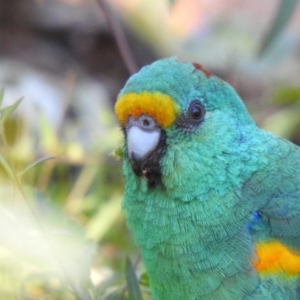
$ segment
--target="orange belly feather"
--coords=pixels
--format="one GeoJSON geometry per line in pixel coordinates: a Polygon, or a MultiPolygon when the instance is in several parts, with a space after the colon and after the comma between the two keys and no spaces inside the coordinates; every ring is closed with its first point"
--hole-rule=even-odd
{"type": "Polygon", "coordinates": [[[285,245],[282,244],[278,241],[275,240],[267,242],[260,242],[256,245],[255,249],[258,259],[254,264],[255,269],[262,274],[274,274],[278,273],[286,275],[300,275],[300,253],[297,254],[288,249],[285,245]]]}

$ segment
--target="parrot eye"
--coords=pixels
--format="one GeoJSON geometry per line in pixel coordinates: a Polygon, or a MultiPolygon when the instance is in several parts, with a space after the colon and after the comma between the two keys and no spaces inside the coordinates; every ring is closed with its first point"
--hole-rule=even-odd
{"type": "Polygon", "coordinates": [[[196,127],[203,121],[205,114],[205,110],[203,106],[198,100],[194,100],[190,105],[187,110],[185,114],[183,114],[178,118],[176,123],[178,127],[184,130],[191,130],[196,127]]]}
{"type": "Polygon", "coordinates": [[[197,123],[199,123],[203,120],[205,112],[204,108],[203,107],[200,103],[199,101],[193,101],[190,106],[188,110],[188,114],[193,121],[197,123]]]}

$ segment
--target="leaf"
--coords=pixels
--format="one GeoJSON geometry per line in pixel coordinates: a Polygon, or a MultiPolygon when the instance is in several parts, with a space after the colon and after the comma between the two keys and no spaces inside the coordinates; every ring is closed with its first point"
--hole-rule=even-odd
{"type": "Polygon", "coordinates": [[[57,153],[59,150],[60,144],[59,146],[58,137],[53,127],[43,113],[39,113],[41,114],[38,114],[38,121],[39,127],[38,125],[39,133],[41,138],[40,142],[41,146],[49,152],[53,152],[57,153]]]}
{"type": "Polygon", "coordinates": [[[11,179],[15,178],[14,177],[14,173],[12,169],[9,164],[4,157],[0,154],[0,163],[3,167],[11,179]]]}
{"type": "Polygon", "coordinates": [[[143,273],[140,278],[140,283],[141,285],[149,288],[150,287],[149,278],[147,273],[143,273]]]}
{"type": "Polygon", "coordinates": [[[123,146],[120,146],[118,147],[114,150],[111,152],[111,156],[117,161],[120,161],[122,159],[123,155],[123,146]]]}
{"type": "Polygon", "coordinates": [[[142,297],[141,292],[137,278],[135,271],[129,258],[127,256],[126,261],[126,279],[129,296],[130,299],[133,300],[142,300],[142,297]]]}
{"type": "Polygon", "coordinates": [[[292,15],[295,10],[295,7],[298,1],[296,0],[281,0],[281,2],[278,8],[277,14],[276,15],[269,30],[265,36],[258,52],[258,56],[260,57],[264,55],[271,47],[282,31],[290,19],[292,15]]]}
{"type": "Polygon", "coordinates": [[[22,100],[22,98],[21,98],[15,102],[15,103],[11,105],[6,107],[0,111],[1,112],[0,119],[3,124],[4,124],[6,120],[15,110],[18,106],[22,100]]]}
{"type": "Polygon", "coordinates": [[[279,88],[278,88],[274,93],[272,101],[277,104],[288,104],[300,102],[300,86],[287,86],[279,88]]]}
{"type": "Polygon", "coordinates": [[[48,160],[56,158],[53,156],[47,156],[35,161],[29,165],[17,175],[20,177],[22,177],[26,172],[39,164],[48,160]]]}

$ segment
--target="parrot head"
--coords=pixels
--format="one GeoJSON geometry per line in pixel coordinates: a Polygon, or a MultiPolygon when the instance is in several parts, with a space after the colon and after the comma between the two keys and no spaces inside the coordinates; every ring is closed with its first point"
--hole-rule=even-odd
{"type": "MultiPolygon", "coordinates": [[[[182,193],[184,194],[184,185],[190,174],[197,172],[198,176],[209,175],[210,164],[211,158],[232,152],[233,146],[244,138],[244,127],[253,126],[253,121],[247,112],[242,102],[232,87],[205,69],[199,64],[180,61],[176,58],[163,59],[143,68],[129,79],[119,95],[115,107],[115,111],[125,137],[125,160],[129,160],[133,172],[136,176],[145,180],[149,188],[181,186],[182,193]],[[179,172],[181,176],[175,176],[179,172]]],[[[223,166],[218,170],[222,173],[223,166]]],[[[217,174],[212,175],[212,179],[217,174]]]]}

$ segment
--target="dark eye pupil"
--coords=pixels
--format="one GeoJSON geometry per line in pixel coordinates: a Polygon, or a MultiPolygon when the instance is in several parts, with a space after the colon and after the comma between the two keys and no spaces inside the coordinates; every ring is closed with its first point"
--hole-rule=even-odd
{"type": "Polygon", "coordinates": [[[201,107],[200,107],[197,105],[193,105],[191,109],[191,115],[194,119],[198,119],[202,117],[202,111],[201,107]]]}
{"type": "Polygon", "coordinates": [[[190,115],[195,121],[199,121],[202,120],[204,114],[204,110],[202,106],[199,102],[195,102],[191,104],[190,109],[190,115]]]}

